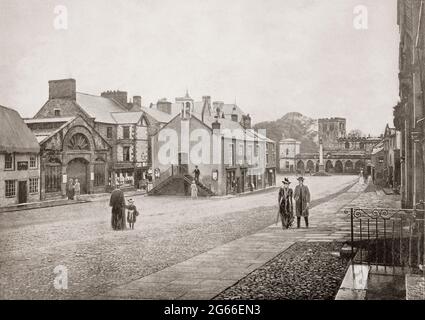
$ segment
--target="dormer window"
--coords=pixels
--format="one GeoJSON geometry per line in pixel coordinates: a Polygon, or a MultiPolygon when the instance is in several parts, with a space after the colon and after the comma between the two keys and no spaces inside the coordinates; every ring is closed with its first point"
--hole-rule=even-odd
{"type": "Polygon", "coordinates": [[[59,109],[54,109],[54,113],[55,117],[60,117],[61,115],[61,110],[59,109]]]}

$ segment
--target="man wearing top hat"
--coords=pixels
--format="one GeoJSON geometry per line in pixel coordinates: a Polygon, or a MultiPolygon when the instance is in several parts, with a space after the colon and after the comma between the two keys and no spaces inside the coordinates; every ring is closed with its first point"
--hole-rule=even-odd
{"type": "Polygon", "coordinates": [[[310,193],[308,187],[304,185],[304,180],[303,176],[298,178],[299,184],[295,188],[294,194],[294,198],[296,202],[297,229],[298,228],[300,228],[301,218],[302,217],[304,217],[306,227],[308,228],[309,224],[308,218],[309,214],[310,197],[310,193]]]}

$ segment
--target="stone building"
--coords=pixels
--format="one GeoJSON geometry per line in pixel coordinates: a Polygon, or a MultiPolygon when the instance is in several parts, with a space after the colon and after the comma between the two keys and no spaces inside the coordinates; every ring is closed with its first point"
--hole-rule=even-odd
{"type": "Polygon", "coordinates": [[[400,102],[394,107],[394,123],[396,130],[401,132],[401,185],[400,190],[402,198],[402,206],[407,209],[422,205],[425,198],[424,177],[425,158],[424,154],[425,150],[424,99],[424,87],[423,80],[425,76],[425,54],[424,50],[425,38],[425,12],[424,1],[418,0],[398,0],[398,22],[400,33],[399,56],[399,90],[400,102]]]}
{"type": "Polygon", "coordinates": [[[275,185],[276,175],[276,147],[274,142],[250,128],[250,117],[244,114],[239,117],[224,117],[220,109],[213,109],[209,96],[204,96],[201,102],[194,101],[187,93],[185,97],[177,98],[175,103],[170,103],[165,100],[160,101],[152,109],[175,116],[152,137],[152,161],[155,179],[152,194],[188,194],[195,167],[197,165],[201,173],[199,187],[201,195],[222,195],[250,191],[275,185]],[[176,113],[178,106],[180,111],[176,113]]]}
{"type": "Polygon", "coordinates": [[[39,154],[40,148],[34,135],[28,128],[15,110],[0,106],[0,207],[17,204],[36,202],[40,200],[40,163],[39,154]]]}
{"type": "MultiPolygon", "coordinates": [[[[319,119],[318,133],[319,139],[322,143],[323,153],[323,161],[324,171],[329,173],[344,174],[357,174],[362,170],[366,171],[370,176],[372,172],[371,154],[374,146],[383,139],[379,137],[363,137],[351,135],[347,135],[346,130],[346,118],[330,118],[328,119],[319,119]]],[[[295,156],[295,169],[299,174],[303,174],[307,172],[312,173],[318,172],[320,167],[319,149],[317,153],[300,153],[295,156]]]]}
{"type": "Polygon", "coordinates": [[[280,156],[279,154],[280,163],[279,164],[280,172],[287,173],[294,173],[297,167],[296,158],[297,155],[300,154],[300,148],[301,142],[294,139],[288,138],[283,138],[279,143],[280,156]]]}
{"type": "Polygon", "coordinates": [[[138,186],[150,168],[149,149],[149,139],[147,135],[147,128],[149,122],[142,109],[140,96],[135,96],[132,103],[127,102],[127,93],[122,91],[106,91],[99,96],[77,92],[75,79],[49,80],[49,99],[32,119],[25,120],[27,124],[37,137],[41,147],[41,198],[45,199],[66,196],[66,185],[69,178],[76,178],[80,181],[82,194],[105,192],[113,188],[118,183],[130,187],[138,186]]]}
{"type": "Polygon", "coordinates": [[[387,124],[383,138],[384,163],[384,167],[383,178],[385,182],[385,186],[398,190],[400,186],[401,178],[400,145],[401,147],[401,133],[394,128],[392,128],[387,124]]]}

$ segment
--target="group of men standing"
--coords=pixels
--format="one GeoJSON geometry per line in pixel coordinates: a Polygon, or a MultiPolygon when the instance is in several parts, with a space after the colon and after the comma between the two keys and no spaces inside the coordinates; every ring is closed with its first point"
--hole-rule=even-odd
{"type": "Polygon", "coordinates": [[[295,213],[297,220],[297,228],[300,228],[301,224],[301,218],[304,218],[306,228],[310,227],[309,226],[309,220],[310,192],[308,187],[304,183],[304,177],[300,177],[297,179],[299,183],[295,188],[295,192],[289,187],[291,182],[286,177],[282,182],[282,187],[279,189],[278,200],[279,209],[278,214],[278,219],[281,218],[282,226],[283,229],[287,229],[291,227],[294,221],[294,212],[293,199],[295,199],[295,213]]]}
{"type": "Polygon", "coordinates": [[[67,184],[66,189],[67,198],[70,200],[77,200],[78,202],[80,195],[81,191],[81,187],[80,183],[78,179],[75,179],[75,183],[74,180],[71,178],[70,178],[67,184]]]}

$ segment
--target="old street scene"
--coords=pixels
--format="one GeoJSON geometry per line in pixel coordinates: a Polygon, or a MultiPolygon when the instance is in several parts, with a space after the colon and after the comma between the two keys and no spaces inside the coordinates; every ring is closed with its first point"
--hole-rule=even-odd
{"type": "Polygon", "coordinates": [[[226,11],[219,9],[225,2],[183,0],[180,5],[163,0],[157,2],[118,1],[106,7],[99,2],[74,1],[56,5],[4,0],[0,1],[0,46],[4,63],[0,63],[0,281],[0,299],[177,300],[425,300],[425,282],[425,173],[425,82],[425,0],[367,0],[360,6],[355,0],[333,1],[226,1],[226,11]],[[28,17],[40,23],[31,30],[23,26],[28,17]]]}

